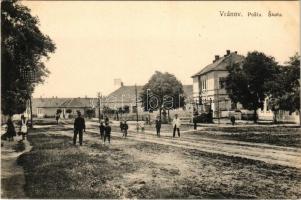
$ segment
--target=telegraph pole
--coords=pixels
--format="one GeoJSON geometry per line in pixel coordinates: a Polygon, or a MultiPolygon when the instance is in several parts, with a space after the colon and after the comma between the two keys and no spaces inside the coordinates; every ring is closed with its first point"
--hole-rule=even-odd
{"type": "Polygon", "coordinates": [[[100,100],[101,96],[99,91],[98,93],[98,114],[99,124],[101,122],[100,115],[100,107],[101,105],[100,100]]]}
{"type": "MultiPolygon", "coordinates": [[[[219,100],[219,89],[218,87],[217,90],[217,104],[218,118],[218,124],[220,124],[220,113],[219,100]]],[[[219,85],[217,86],[219,87],[219,85]]]]}
{"type": "Polygon", "coordinates": [[[137,87],[135,83],[135,89],[136,103],[136,120],[138,125],[138,103],[137,100],[138,102],[137,97],[137,87]]]}

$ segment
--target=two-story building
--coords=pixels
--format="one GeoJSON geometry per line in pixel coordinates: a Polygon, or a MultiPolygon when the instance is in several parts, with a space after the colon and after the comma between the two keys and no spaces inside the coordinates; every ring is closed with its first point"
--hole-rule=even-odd
{"type": "Polygon", "coordinates": [[[239,105],[233,104],[230,99],[225,89],[225,80],[228,74],[227,66],[234,64],[241,64],[245,57],[236,53],[238,52],[230,52],[230,50],[227,50],[225,55],[221,57],[219,55],[215,55],[213,62],[203,68],[197,73],[192,76],[193,82],[193,97],[197,103],[197,108],[199,112],[208,112],[211,108],[213,111],[213,117],[224,117],[228,116],[228,111],[237,109],[237,106],[242,107],[239,105]]]}
{"type": "MultiPolygon", "coordinates": [[[[196,107],[199,112],[208,112],[211,108],[213,112],[213,117],[217,118],[228,117],[231,110],[232,111],[239,110],[252,115],[253,111],[244,110],[241,104],[234,104],[230,99],[225,88],[225,80],[229,73],[226,67],[236,64],[242,65],[245,57],[229,50],[227,50],[225,55],[221,57],[219,55],[215,55],[215,57],[212,63],[204,67],[197,73],[192,76],[193,82],[193,94],[194,102],[197,102],[196,107]]],[[[278,121],[288,122],[292,122],[297,123],[299,119],[298,112],[290,113],[286,111],[280,111],[276,117],[278,121]]],[[[268,105],[268,98],[267,98],[262,109],[258,109],[257,113],[260,120],[273,120],[274,114],[271,110],[268,105]]]]}

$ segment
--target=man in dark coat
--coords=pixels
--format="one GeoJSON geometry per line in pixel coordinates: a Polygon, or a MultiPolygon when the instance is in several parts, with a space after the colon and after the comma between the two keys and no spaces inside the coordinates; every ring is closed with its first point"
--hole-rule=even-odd
{"type": "Polygon", "coordinates": [[[105,130],[105,125],[104,127],[103,122],[100,122],[100,127],[99,125],[100,131],[101,139],[103,139],[105,130]]]}
{"type": "Polygon", "coordinates": [[[111,129],[111,127],[108,122],[107,122],[105,126],[105,130],[104,141],[105,144],[106,138],[108,138],[109,145],[110,143],[111,129]]]}
{"type": "Polygon", "coordinates": [[[86,128],[85,125],[85,121],[83,117],[81,115],[80,111],[77,111],[77,115],[78,115],[74,122],[74,132],[73,143],[75,146],[76,142],[78,133],[79,135],[79,142],[80,146],[82,145],[83,137],[83,131],[84,133],[86,128]]]}
{"type": "Polygon", "coordinates": [[[13,137],[17,135],[16,134],[15,128],[13,122],[11,118],[11,117],[10,115],[7,121],[7,129],[6,127],[7,132],[6,132],[8,139],[8,141],[13,141],[13,137]]]}
{"type": "Polygon", "coordinates": [[[128,125],[126,121],[124,121],[123,125],[123,129],[124,133],[123,135],[126,139],[128,130],[128,125]]]}
{"type": "Polygon", "coordinates": [[[158,118],[157,116],[156,122],[155,120],[156,128],[156,132],[158,137],[160,137],[161,121],[159,116],[158,118]]]}

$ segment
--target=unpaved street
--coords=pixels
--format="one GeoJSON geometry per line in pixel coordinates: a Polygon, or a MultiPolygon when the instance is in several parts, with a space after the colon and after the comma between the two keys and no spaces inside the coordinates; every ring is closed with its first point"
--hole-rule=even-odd
{"type": "Polygon", "coordinates": [[[124,139],[118,129],[113,128],[112,143],[103,145],[96,127],[92,125],[88,126],[87,132],[84,136],[84,143],[82,147],[72,145],[72,139],[73,133],[70,125],[64,125],[37,129],[29,139],[33,146],[33,150],[20,158],[19,162],[25,169],[26,182],[25,189],[27,196],[37,198],[45,197],[52,198],[175,198],[301,198],[301,180],[300,163],[296,162],[300,153],[300,149],[296,147],[288,147],[258,143],[245,142],[232,140],[225,140],[209,138],[201,134],[201,129],[197,132],[189,131],[182,132],[181,138],[171,138],[169,133],[163,133],[159,139],[151,132],[137,133],[131,129],[128,138],[124,139]]]}

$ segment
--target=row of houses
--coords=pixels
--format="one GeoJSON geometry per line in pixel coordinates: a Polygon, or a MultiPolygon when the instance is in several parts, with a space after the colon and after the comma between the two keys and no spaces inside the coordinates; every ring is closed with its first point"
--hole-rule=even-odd
{"type": "MultiPolygon", "coordinates": [[[[39,117],[54,117],[58,109],[62,109],[61,117],[66,118],[70,115],[75,115],[78,110],[86,116],[88,110],[95,109],[95,117],[98,117],[98,113],[99,103],[101,104],[101,113],[104,107],[109,108],[113,110],[117,110],[120,108],[128,107],[130,113],[135,113],[138,108],[138,113],[143,113],[142,102],[138,100],[137,107],[136,106],[136,88],[137,90],[138,98],[142,90],[143,86],[133,86],[125,85],[121,81],[117,88],[117,89],[108,95],[100,99],[100,103],[97,98],[91,98],[87,97],[81,98],[59,98],[55,97],[49,98],[34,98],[32,103],[33,115],[39,117]],[[71,113],[67,113],[67,110],[71,110],[71,113]]],[[[187,102],[192,98],[192,85],[183,85],[184,95],[187,102]]],[[[192,104],[186,103],[186,109],[192,109],[192,104]]]]}
{"type": "MultiPolygon", "coordinates": [[[[199,113],[207,112],[212,108],[214,118],[220,118],[229,117],[230,114],[238,110],[245,113],[252,112],[243,109],[242,105],[233,103],[230,99],[225,87],[225,80],[228,74],[227,66],[234,64],[242,64],[245,58],[243,55],[239,55],[237,51],[231,52],[227,50],[224,56],[215,55],[213,62],[204,67],[200,67],[200,71],[191,76],[193,85],[183,85],[184,95],[186,100],[185,108],[186,112],[190,112],[191,114],[197,109],[199,113]]],[[[33,98],[33,114],[38,117],[54,116],[58,108],[62,110],[62,117],[66,117],[69,115],[66,111],[71,109],[71,115],[74,115],[78,109],[84,114],[86,114],[88,110],[98,108],[99,103],[97,98],[59,98],[55,97],[51,98],[33,98]]],[[[142,90],[143,86],[124,85],[120,79],[116,79],[114,84],[116,89],[106,97],[101,98],[101,110],[104,106],[115,110],[126,106],[129,110],[129,113],[134,113],[137,109],[140,114],[143,110],[142,105],[139,101],[136,107],[136,88],[139,97],[142,90]]],[[[263,108],[258,110],[258,117],[262,120],[273,120],[274,114],[269,108],[266,100],[263,108]]],[[[295,122],[297,123],[299,118],[298,113],[294,113],[290,114],[284,111],[279,113],[278,118],[279,121],[295,122]]],[[[97,118],[98,112],[94,112],[97,118]]]]}

